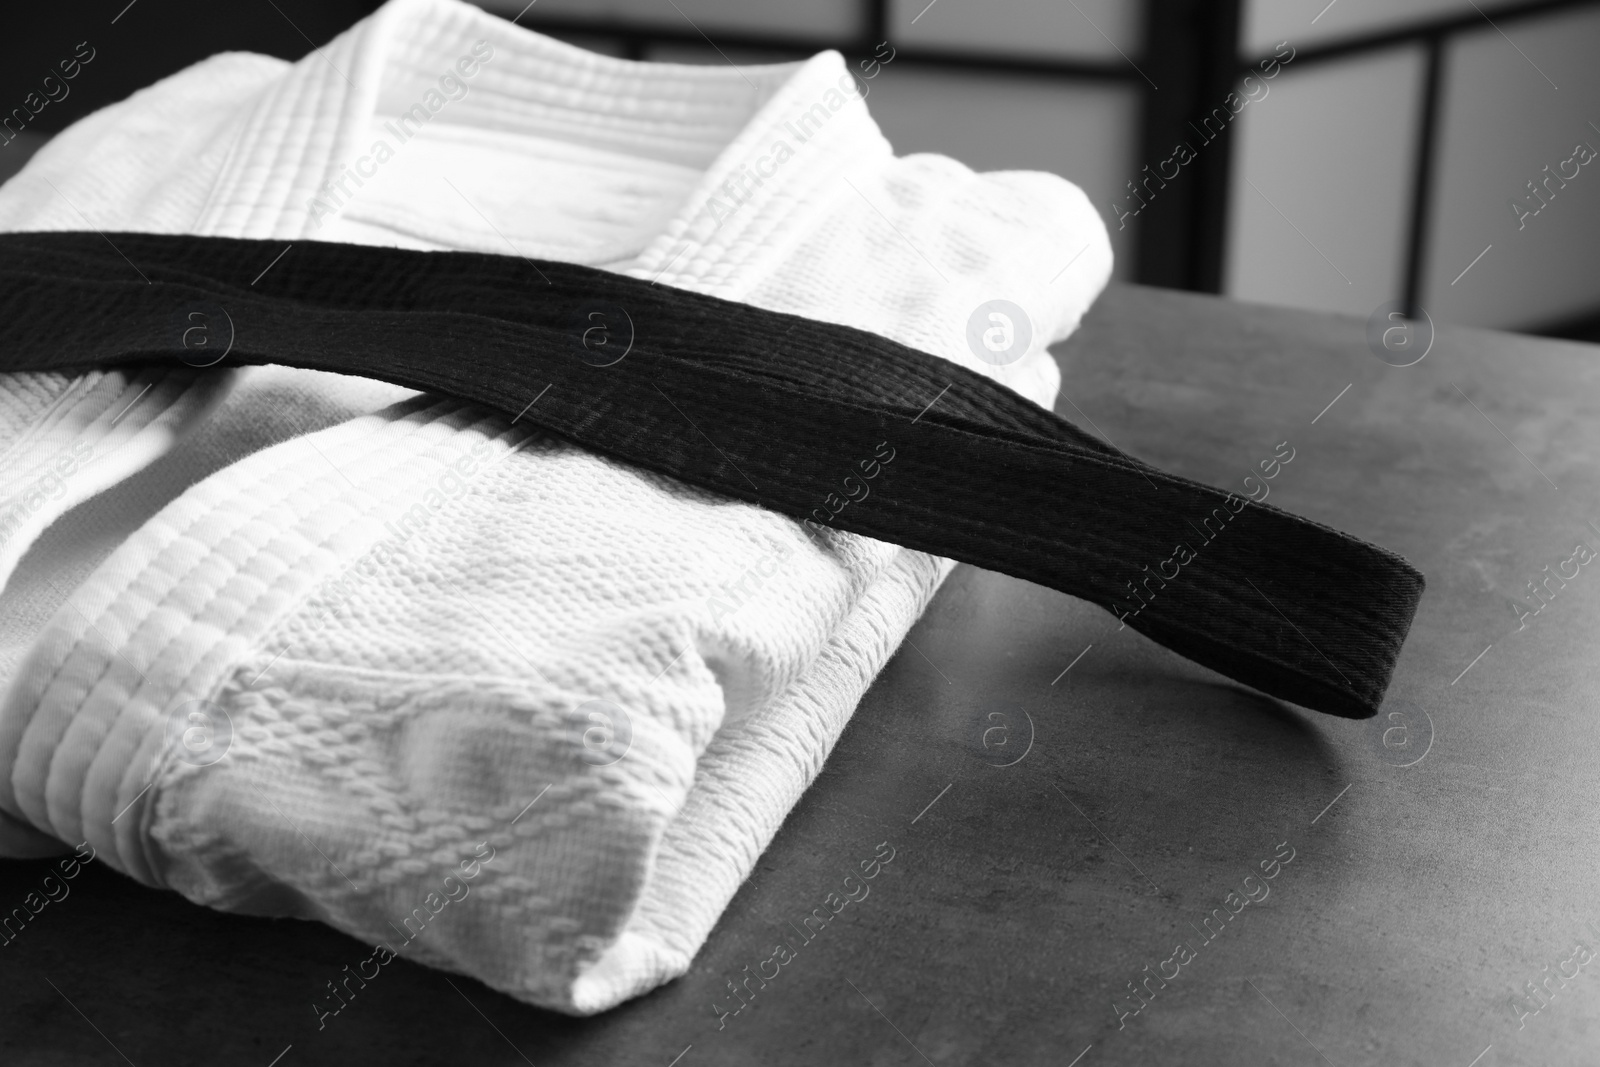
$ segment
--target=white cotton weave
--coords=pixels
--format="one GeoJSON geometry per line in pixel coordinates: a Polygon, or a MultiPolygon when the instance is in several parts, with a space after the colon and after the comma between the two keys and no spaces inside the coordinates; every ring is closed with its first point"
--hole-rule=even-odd
{"type": "MultiPolygon", "coordinates": [[[[309,917],[558,1011],[597,1012],[680,974],[825,758],[859,699],[932,595],[950,562],[845,533],[819,548],[788,518],[603,459],[466,404],[416,396],[380,409],[381,388],[306,377],[307,395],[328,395],[322,427],[296,437],[285,423],[228,466],[208,458],[242,450],[226,429],[252,416],[248,375],[211,418],[141,474],[157,508],[96,566],[41,628],[0,709],[0,803],[12,822],[66,841],[88,840],[119,870],[221,909],[309,917]],[[410,939],[401,926],[484,841],[495,850],[470,892],[410,939]],[[189,722],[205,722],[227,755],[203,767],[173,739],[189,722]],[[184,463],[205,475],[185,490],[158,469],[184,463]],[[748,571],[735,611],[712,607],[748,571]]],[[[1046,174],[979,174],[940,156],[893,157],[834,52],[791,65],[726,69],[636,64],[583,53],[451,0],[397,0],[298,64],[218,56],[84,121],[41,152],[0,194],[0,227],[76,228],[55,199],[69,197],[99,227],[475,250],[590,263],[646,280],[872,331],[993,376],[1042,405],[1053,401],[1058,377],[1045,345],[1067,336],[1107,280],[1111,256],[1104,227],[1077,188],[1046,174]],[[967,348],[967,317],[997,297],[1024,307],[1034,327],[1031,350],[1011,366],[990,366],[967,348]],[[492,54],[414,136],[379,164],[371,151],[390,123],[482,41],[492,54]],[[821,104],[803,143],[790,127],[821,104]]],[[[56,559],[94,556],[65,538],[56,559]]]]}

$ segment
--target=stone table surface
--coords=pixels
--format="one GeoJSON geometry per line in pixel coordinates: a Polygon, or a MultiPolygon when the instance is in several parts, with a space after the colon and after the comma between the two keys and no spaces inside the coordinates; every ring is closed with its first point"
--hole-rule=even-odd
{"type": "MultiPolygon", "coordinates": [[[[1381,717],[1364,723],[1327,717],[1266,698],[1165,651],[1085,602],[963,565],[865,698],[818,779],[795,809],[684,978],[595,1019],[575,1020],[528,1007],[473,982],[397,960],[319,1031],[312,1000],[367,949],[319,924],[218,915],[93,865],[0,954],[0,1064],[357,1064],[590,1065],[1239,1064],[1491,1067],[1600,1061],[1600,978],[1597,873],[1600,575],[1575,560],[1579,542],[1600,546],[1600,348],[1442,327],[1422,362],[1400,369],[1374,358],[1361,320],[1115,285],[1058,354],[1067,384],[1058,411],[1144,459],[1229,489],[1285,441],[1295,454],[1272,483],[1271,502],[1396,550],[1425,572],[1429,586],[1381,717]],[[883,841],[895,856],[862,899],[817,933],[745,1009],[720,1023],[712,1005],[731,1006],[726,981],[754,966],[883,841]],[[1560,570],[1548,605],[1518,621],[1528,582],[1560,570]]],[[[0,903],[21,900],[43,877],[43,863],[0,863],[0,903]]]]}

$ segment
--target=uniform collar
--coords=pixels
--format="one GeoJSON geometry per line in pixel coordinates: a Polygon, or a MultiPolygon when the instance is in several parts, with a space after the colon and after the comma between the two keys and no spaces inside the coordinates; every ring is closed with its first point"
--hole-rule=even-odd
{"type": "Polygon", "coordinates": [[[893,153],[867,112],[862,86],[835,51],[798,62],[744,67],[640,63],[594,54],[512,24],[459,0],[392,0],[372,15],[286,69],[256,98],[231,132],[231,147],[192,232],[291,240],[317,240],[319,223],[309,205],[323,186],[368,151],[375,116],[395,113],[434,84],[481,40],[493,48],[493,58],[472,75],[469,94],[440,109],[431,122],[476,126],[556,138],[702,170],[699,182],[659,235],[622,269],[627,273],[736,297],[762,274],[756,262],[806,231],[805,223],[826,198],[814,194],[843,170],[882,167],[893,153]]]}

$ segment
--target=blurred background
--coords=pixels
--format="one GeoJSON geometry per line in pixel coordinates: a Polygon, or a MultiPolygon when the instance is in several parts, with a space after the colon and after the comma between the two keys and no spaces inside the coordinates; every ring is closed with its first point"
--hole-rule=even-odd
{"type": "MultiPolygon", "coordinates": [[[[1112,233],[1120,279],[1365,317],[1389,302],[1426,310],[1433,320],[1600,341],[1600,165],[1589,165],[1600,145],[1600,0],[696,0],[480,0],[485,8],[591,50],[646,61],[741,64],[780,61],[835,47],[854,63],[893,55],[871,81],[869,107],[898,153],[948,153],[979,170],[1042,169],[1063,175],[1086,190],[1112,233]]],[[[97,56],[66,98],[0,133],[0,180],[14,172],[32,150],[74,119],[218,50],[244,49],[297,59],[379,5],[365,0],[245,0],[220,6],[193,0],[96,1],[8,10],[0,55],[0,119],[13,112],[55,61],[87,38],[97,56]]]]}

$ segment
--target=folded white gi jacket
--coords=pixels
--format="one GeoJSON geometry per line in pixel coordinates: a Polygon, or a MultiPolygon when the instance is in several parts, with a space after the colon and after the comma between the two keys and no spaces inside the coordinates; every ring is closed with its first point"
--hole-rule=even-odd
{"type": "MultiPolygon", "coordinates": [[[[0,417],[0,492],[18,520],[3,529],[8,686],[0,714],[0,845],[15,856],[86,839],[119,871],[221,909],[311,918],[558,1011],[594,1013],[684,972],[720,913],[822,763],[859,699],[949,570],[950,562],[843,532],[819,547],[790,519],[603,459],[483,411],[375,383],[280,368],[12,378],[0,417]],[[79,458],[59,494],[38,489],[61,456],[79,458]],[[470,883],[458,871],[492,853],[470,883]]],[[[1059,378],[1045,346],[1068,335],[1109,277],[1105,229],[1079,189],[1043,173],[977,174],[942,156],[894,157],[836,52],[794,64],[740,69],[637,64],[588,54],[450,0],[396,0],[295,65],[255,56],[219,55],[86,119],[51,142],[0,194],[0,228],[131,230],[280,239],[331,240],[564,260],[874,332],[993,376],[1040,404],[1052,404],[1059,378]],[[1032,330],[1027,354],[1002,366],[978,357],[968,335],[973,311],[999,298],[1024,308],[1032,330]]],[[[241,282],[272,266],[240,263],[241,282]]]]}

